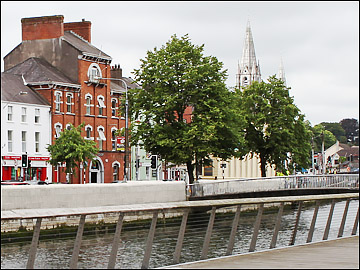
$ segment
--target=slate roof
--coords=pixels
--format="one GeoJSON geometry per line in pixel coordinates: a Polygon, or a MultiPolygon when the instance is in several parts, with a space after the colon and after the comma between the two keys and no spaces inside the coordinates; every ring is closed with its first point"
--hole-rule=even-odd
{"type": "Polygon", "coordinates": [[[34,91],[29,87],[25,85],[23,80],[20,75],[9,74],[2,72],[1,75],[1,100],[4,101],[24,103],[32,104],[45,105],[50,106],[46,99],[39,94],[34,91]],[[22,91],[27,93],[27,95],[22,95],[18,94],[22,91]]]}
{"type": "Polygon", "coordinates": [[[351,146],[351,147],[345,144],[340,144],[340,146],[344,148],[337,152],[338,155],[341,156],[350,156],[350,155],[354,156],[358,156],[359,154],[359,146],[351,146]]]}
{"type": "MultiPolygon", "coordinates": [[[[110,88],[112,91],[123,92],[125,93],[125,89],[124,84],[120,81],[110,81],[110,88]]],[[[141,87],[132,79],[127,77],[123,77],[120,79],[123,79],[126,83],[128,87],[128,88],[132,89],[141,87]]]]}
{"type": "Polygon", "coordinates": [[[111,60],[113,59],[108,55],[94,46],[90,43],[84,39],[82,37],[71,31],[66,31],[65,30],[63,39],[72,46],[82,53],[88,53],[92,55],[97,56],[111,60]]]}
{"type": "Polygon", "coordinates": [[[37,83],[41,82],[48,83],[52,83],[57,82],[62,83],[75,84],[79,86],[76,82],[74,82],[68,77],[56,68],[43,59],[39,58],[32,57],[4,72],[10,74],[23,75],[27,83],[31,84],[32,83],[37,83]]]}

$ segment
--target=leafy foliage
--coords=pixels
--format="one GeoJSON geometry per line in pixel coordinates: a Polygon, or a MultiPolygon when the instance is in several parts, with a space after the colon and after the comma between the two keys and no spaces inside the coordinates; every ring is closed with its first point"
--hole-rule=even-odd
{"type": "Polygon", "coordinates": [[[340,123],[332,122],[322,122],[320,123],[324,128],[324,129],[331,132],[336,138],[340,143],[347,143],[347,140],[345,136],[345,131],[342,127],[340,123]]]}
{"type": "Polygon", "coordinates": [[[351,118],[345,118],[347,119],[342,119],[340,122],[340,124],[345,131],[345,135],[347,139],[347,141],[356,144],[354,145],[359,145],[359,123],[357,119],[351,118]]]}
{"type": "Polygon", "coordinates": [[[322,150],[322,141],[323,137],[322,136],[324,136],[324,148],[325,150],[337,142],[335,141],[337,140],[334,134],[330,131],[325,129],[324,125],[322,124],[317,124],[319,125],[315,125],[312,129],[314,141],[314,151],[317,152],[321,152],[322,150]]]}
{"type": "Polygon", "coordinates": [[[203,49],[204,45],[198,46],[191,44],[188,34],[178,39],[174,34],[169,41],[159,49],[148,51],[145,60],[142,59],[140,68],[134,71],[137,82],[142,85],[141,89],[130,91],[129,96],[132,115],[137,120],[139,116],[141,121],[132,128],[131,138],[133,142],[141,141],[146,151],[159,155],[166,160],[175,164],[187,164],[190,182],[192,183],[194,166],[200,162],[204,164],[210,164],[210,155],[226,159],[233,155],[240,155],[244,139],[241,135],[242,122],[235,109],[236,94],[227,90],[225,85],[226,71],[222,70],[223,64],[212,56],[203,56],[203,49]]]}
{"type": "MultiPolygon", "coordinates": [[[[49,162],[51,165],[55,166],[59,163],[66,163],[66,173],[75,173],[74,168],[79,167],[79,163],[87,160],[91,160],[95,157],[99,150],[98,149],[95,142],[91,140],[85,140],[81,135],[81,130],[84,126],[84,122],[77,127],[70,125],[70,129],[64,129],[64,131],[60,133],[60,137],[56,140],[54,144],[48,146],[47,148],[50,153],[51,158],[49,162]]],[[[86,167],[86,163],[84,163],[84,167],[86,167]]]]}
{"type": "Polygon", "coordinates": [[[304,121],[304,116],[293,102],[293,98],[289,96],[289,88],[285,86],[283,81],[273,76],[268,78],[268,83],[264,82],[254,82],[242,91],[240,91],[239,107],[242,115],[246,118],[245,138],[251,153],[257,153],[260,157],[262,177],[266,176],[266,164],[275,165],[277,171],[286,172],[286,167],[291,170],[305,168],[309,167],[309,160],[311,148],[311,133],[309,124],[304,121]]]}

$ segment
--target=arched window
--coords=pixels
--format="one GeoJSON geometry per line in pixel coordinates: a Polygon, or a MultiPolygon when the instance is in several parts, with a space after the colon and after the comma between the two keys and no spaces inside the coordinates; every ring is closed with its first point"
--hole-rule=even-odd
{"type": "Polygon", "coordinates": [[[112,98],[111,101],[111,105],[112,117],[117,117],[118,104],[118,100],[116,98],[112,98]]]}
{"type": "Polygon", "coordinates": [[[90,115],[91,113],[91,107],[93,106],[92,103],[91,105],[92,95],[88,93],[88,94],[85,95],[86,104],[85,102],[86,110],[86,115],[90,115]]]}
{"type": "Polygon", "coordinates": [[[114,162],[113,165],[113,181],[118,181],[120,177],[120,164],[118,162],[114,162]]]}
{"type": "Polygon", "coordinates": [[[89,67],[87,75],[88,75],[88,78],[89,82],[95,83],[99,83],[101,76],[102,78],[101,70],[98,64],[94,63],[92,63],[89,67]]]}
{"type": "Polygon", "coordinates": [[[103,141],[106,141],[106,138],[104,132],[104,127],[100,126],[99,125],[98,130],[99,138],[98,136],[99,146],[99,150],[103,150],[103,141]]]}
{"type": "Polygon", "coordinates": [[[62,100],[61,102],[62,92],[60,91],[55,91],[55,112],[60,112],[61,110],[61,106],[62,100]]]}
{"type": "Polygon", "coordinates": [[[99,108],[99,115],[102,116],[104,111],[104,108],[106,108],[104,101],[105,101],[104,97],[101,95],[100,95],[97,97],[98,103],[97,107],[99,108]]]}
{"type": "Polygon", "coordinates": [[[95,169],[98,170],[100,168],[99,163],[99,161],[97,160],[93,160],[91,164],[91,169],[95,169]]]}
{"type": "Polygon", "coordinates": [[[89,139],[93,139],[93,137],[91,137],[92,127],[93,126],[87,125],[85,127],[86,137],[84,138],[89,139]]]}
{"type": "Polygon", "coordinates": [[[114,126],[111,130],[112,138],[111,137],[112,145],[112,151],[116,151],[116,143],[117,143],[116,141],[117,137],[115,133],[116,133],[117,130],[114,126]]]}
{"type": "Polygon", "coordinates": [[[62,124],[58,122],[54,125],[55,131],[55,138],[59,138],[60,137],[60,133],[62,130],[62,124]]]}
{"type": "Polygon", "coordinates": [[[66,97],[67,113],[73,113],[72,108],[73,104],[74,106],[73,99],[73,95],[72,93],[68,93],[67,92],[66,97]]]}

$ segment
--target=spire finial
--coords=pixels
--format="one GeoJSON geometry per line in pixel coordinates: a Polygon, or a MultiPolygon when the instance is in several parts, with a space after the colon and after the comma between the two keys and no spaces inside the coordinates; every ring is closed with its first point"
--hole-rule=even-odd
{"type": "Polygon", "coordinates": [[[280,59],[280,63],[278,75],[278,78],[282,80],[286,86],[286,82],[284,68],[282,58],[281,56],[280,59]]]}

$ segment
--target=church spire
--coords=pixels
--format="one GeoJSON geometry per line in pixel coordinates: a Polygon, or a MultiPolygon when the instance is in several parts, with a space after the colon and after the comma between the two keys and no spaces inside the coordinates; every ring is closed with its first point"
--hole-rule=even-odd
{"type": "Polygon", "coordinates": [[[245,39],[244,44],[242,56],[237,76],[237,86],[238,88],[249,85],[254,81],[260,81],[261,77],[258,62],[257,64],[253,39],[251,30],[250,25],[250,21],[248,21],[246,29],[245,39]]]}
{"type": "Polygon", "coordinates": [[[286,85],[285,73],[284,70],[282,58],[281,57],[280,64],[280,65],[278,73],[278,79],[281,79],[284,83],[286,85]]]}

